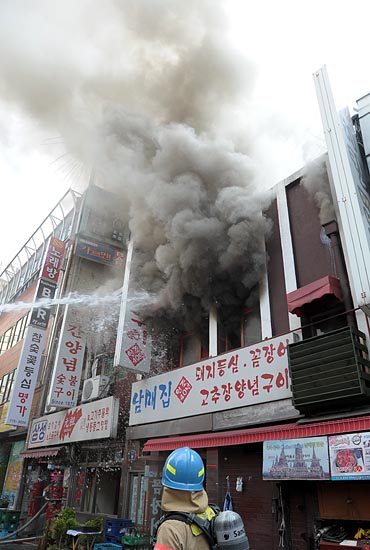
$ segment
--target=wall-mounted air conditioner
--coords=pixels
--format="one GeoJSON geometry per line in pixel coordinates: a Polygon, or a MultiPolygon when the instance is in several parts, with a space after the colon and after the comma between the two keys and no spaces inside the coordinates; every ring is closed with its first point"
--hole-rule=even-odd
{"type": "Polygon", "coordinates": [[[103,392],[107,392],[110,381],[110,377],[102,375],[98,375],[91,378],[89,378],[84,381],[81,402],[85,402],[97,399],[101,396],[103,392]]]}

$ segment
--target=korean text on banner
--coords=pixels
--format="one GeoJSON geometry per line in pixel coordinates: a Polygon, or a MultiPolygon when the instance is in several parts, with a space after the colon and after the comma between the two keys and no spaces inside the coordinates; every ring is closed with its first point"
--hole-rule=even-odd
{"type": "Polygon", "coordinates": [[[38,418],[32,421],[31,427],[29,433],[28,449],[73,442],[107,438],[116,436],[117,430],[119,407],[119,400],[110,395],[110,397],[81,405],[71,409],[65,410],[38,418]]]}
{"type": "Polygon", "coordinates": [[[287,354],[287,345],[293,341],[293,333],[288,334],[228,353],[185,367],[133,383],[129,424],[133,425],[192,416],[287,398],[291,396],[287,354]]]}
{"type": "Polygon", "coordinates": [[[45,257],[41,276],[42,279],[50,281],[56,283],[58,283],[59,276],[63,261],[65,253],[65,243],[62,241],[54,237],[51,237],[45,257]]]}
{"type": "Polygon", "coordinates": [[[33,397],[45,341],[46,330],[32,327],[30,324],[27,329],[18,366],[17,372],[7,415],[5,423],[14,426],[27,426],[29,419],[33,397]]]}
{"type": "Polygon", "coordinates": [[[86,338],[82,330],[82,324],[77,307],[72,305],[67,305],[62,326],[56,358],[52,381],[48,398],[48,405],[65,408],[74,407],[77,402],[78,392],[83,364],[86,342],[86,338]]]}

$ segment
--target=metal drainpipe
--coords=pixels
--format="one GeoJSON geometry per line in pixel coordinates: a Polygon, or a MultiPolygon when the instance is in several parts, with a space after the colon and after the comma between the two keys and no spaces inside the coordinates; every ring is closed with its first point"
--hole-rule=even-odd
{"type": "Polygon", "coordinates": [[[338,279],[340,280],[341,289],[343,298],[343,304],[346,312],[348,312],[346,316],[348,327],[357,328],[355,317],[352,311],[353,305],[350,289],[349,281],[346,268],[343,254],[341,244],[337,222],[334,220],[323,225],[326,235],[331,239],[338,279]]]}

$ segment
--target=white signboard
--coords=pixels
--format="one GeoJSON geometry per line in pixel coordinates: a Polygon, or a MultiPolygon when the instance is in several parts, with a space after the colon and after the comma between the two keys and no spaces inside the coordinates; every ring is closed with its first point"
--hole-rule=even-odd
{"type": "MultiPolygon", "coordinates": [[[[49,308],[38,304],[31,312],[31,320],[26,332],[21,354],[18,365],[14,388],[10,400],[6,423],[15,426],[27,426],[28,422],[41,359],[45,341],[46,330],[49,322],[50,312],[49,308]]],[[[65,253],[65,243],[55,237],[51,237],[44,257],[42,271],[35,297],[36,301],[44,299],[50,300],[54,297],[65,253]]]]}
{"type": "Polygon", "coordinates": [[[104,399],[84,404],[69,410],[65,410],[33,420],[29,433],[28,448],[35,448],[80,441],[99,439],[111,437],[116,437],[117,429],[119,406],[119,400],[112,396],[104,399]]]}
{"type": "Polygon", "coordinates": [[[263,341],[257,344],[206,360],[195,364],[134,383],[132,389],[130,416],[130,425],[147,423],[208,413],[287,398],[291,396],[287,354],[287,345],[293,341],[293,334],[289,333],[283,336],[263,341]]]}
{"type": "Polygon", "coordinates": [[[149,372],[150,368],[151,352],[151,341],[149,332],[143,320],[138,312],[133,308],[128,307],[126,311],[122,342],[121,361],[121,366],[137,372],[149,372]]]}
{"type": "Polygon", "coordinates": [[[48,405],[64,408],[74,407],[77,403],[78,393],[81,378],[86,342],[86,338],[81,329],[81,322],[77,307],[72,305],[67,305],[62,326],[51,386],[48,398],[48,405]]]}
{"type": "Polygon", "coordinates": [[[148,373],[150,369],[151,355],[151,339],[147,327],[136,306],[134,282],[130,280],[131,266],[134,249],[134,244],[131,238],[128,247],[122,293],[119,323],[118,326],[114,364],[115,367],[120,367],[140,373],[148,373]]]}
{"type": "Polygon", "coordinates": [[[30,325],[27,328],[19,361],[13,390],[5,423],[14,426],[27,426],[31,409],[32,402],[45,341],[46,331],[40,328],[35,328],[30,325]]]}

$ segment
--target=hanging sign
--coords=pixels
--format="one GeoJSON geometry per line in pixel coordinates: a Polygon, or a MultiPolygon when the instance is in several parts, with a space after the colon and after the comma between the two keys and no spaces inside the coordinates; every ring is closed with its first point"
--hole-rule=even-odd
{"type": "Polygon", "coordinates": [[[26,331],[13,389],[6,418],[5,423],[14,426],[27,426],[29,419],[33,397],[44,347],[46,332],[42,329],[33,327],[29,325],[26,331]]]}
{"type": "Polygon", "coordinates": [[[78,393],[81,378],[86,342],[86,337],[82,330],[82,324],[77,306],[68,304],[66,308],[60,335],[54,370],[47,403],[51,406],[66,408],[74,407],[77,403],[78,393]]]}

